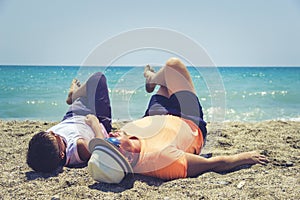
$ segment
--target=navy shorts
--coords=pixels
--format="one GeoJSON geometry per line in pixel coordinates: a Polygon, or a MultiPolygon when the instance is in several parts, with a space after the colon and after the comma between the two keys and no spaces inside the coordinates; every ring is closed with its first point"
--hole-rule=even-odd
{"type": "Polygon", "coordinates": [[[87,96],[85,97],[81,97],[75,100],[70,107],[63,119],[64,120],[75,115],[82,115],[84,116],[90,114],[94,114],[98,119],[104,126],[109,133],[111,130],[111,109],[109,96],[106,78],[101,72],[96,72],[87,80],[86,84],[87,96]]]}
{"type": "Polygon", "coordinates": [[[206,123],[203,119],[203,114],[201,105],[199,100],[197,96],[193,93],[189,91],[180,91],[171,95],[170,98],[157,94],[153,95],[150,100],[149,104],[144,116],[163,115],[167,115],[167,114],[176,116],[184,118],[193,121],[200,129],[203,135],[204,140],[206,139],[207,131],[206,127],[206,123]]]}

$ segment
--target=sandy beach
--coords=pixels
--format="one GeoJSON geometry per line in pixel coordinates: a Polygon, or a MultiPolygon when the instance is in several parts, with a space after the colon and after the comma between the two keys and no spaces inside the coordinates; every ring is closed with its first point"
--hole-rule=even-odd
{"type": "MultiPolygon", "coordinates": [[[[158,179],[136,175],[132,187],[125,184],[106,184],[95,182],[89,175],[86,168],[75,169],[71,168],[64,168],[60,172],[49,174],[34,173],[26,164],[26,154],[29,140],[35,133],[46,129],[55,124],[54,122],[28,121],[0,121],[0,132],[1,136],[0,147],[1,164],[0,187],[0,199],[162,199],[166,200],[173,199],[300,199],[300,122],[269,121],[252,123],[230,122],[219,124],[208,124],[208,135],[207,146],[203,149],[203,153],[210,153],[214,155],[227,155],[244,151],[258,150],[269,157],[270,163],[266,166],[258,165],[245,167],[226,173],[221,174],[210,172],[197,177],[164,182],[158,179]]],[[[122,122],[114,123],[114,127],[122,127],[122,122]]]]}

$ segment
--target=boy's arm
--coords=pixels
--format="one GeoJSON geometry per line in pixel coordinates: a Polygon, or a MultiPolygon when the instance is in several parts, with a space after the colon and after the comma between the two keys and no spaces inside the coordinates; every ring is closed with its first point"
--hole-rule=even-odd
{"type": "Polygon", "coordinates": [[[94,115],[91,114],[87,115],[85,120],[86,124],[87,124],[91,127],[95,134],[96,139],[97,138],[104,139],[106,134],[104,132],[101,125],[100,125],[99,121],[95,115],[94,115]]]}
{"type": "MultiPolygon", "coordinates": [[[[98,138],[104,139],[106,134],[104,133],[102,128],[96,116],[91,114],[87,115],[85,120],[86,124],[90,126],[95,134],[95,137],[98,138]]],[[[88,161],[91,155],[88,149],[88,143],[85,139],[81,138],[77,140],[77,149],[80,159],[84,161],[88,161]]]]}
{"type": "Polygon", "coordinates": [[[88,161],[91,155],[88,149],[88,142],[85,140],[81,138],[77,140],[77,151],[79,156],[82,161],[88,161]]]}
{"type": "Polygon", "coordinates": [[[185,154],[187,159],[188,167],[187,173],[189,177],[192,177],[197,176],[203,173],[208,171],[221,172],[225,171],[230,170],[236,167],[248,164],[267,164],[268,160],[265,156],[260,154],[255,151],[251,151],[253,152],[246,152],[234,155],[228,156],[218,156],[210,158],[207,159],[197,155],[187,153],[185,154]]]}

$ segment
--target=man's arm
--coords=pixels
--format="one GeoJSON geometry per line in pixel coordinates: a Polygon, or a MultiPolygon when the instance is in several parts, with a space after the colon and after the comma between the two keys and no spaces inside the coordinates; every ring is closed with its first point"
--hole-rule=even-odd
{"type": "Polygon", "coordinates": [[[88,115],[87,115],[85,120],[86,124],[87,124],[91,127],[95,134],[95,137],[98,138],[102,139],[106,138],[104,137],[105,135],[103,131],[99,121],[95,115],[90,114],[88,115]]]}
{"type": "Polygon", "coordinates": [[[203,173],[208,171],[221,172],[225,171],[230,170],[236,167],[248,164],[267,164],[268,160],[265,156],[258,153],[254,151],[250,152],[246,152],[234,155],[228,156],[218,156],[210,158],[204,158],[200,156],[188,153],[185,154],[187,159],[188,167],[187,173],[188,177],[192,177],[197,176],[203,173]]]}
{"type": "MultiPolygon", "coordinates": [[[[104,134],[101,126],[96,116],[91,114],[90,114],[88,115],[87,115],[85,120],[86,124],[90,126],[95,134],[95,137],[98,138],[104,139],[104,134]]],[[[77,140],[77,149],[80,159],[84,161],[88,161],[91,155],[88,149],[88,142],[84,139],[81,138],[77,140]]]]}
{"type": "Polygon", "coordinates": [[[85,140],[80,138],[80,139],[77,140],[77,151],[79,156],[82,161],[88,161],[91,155],[88,149],[88,142],[85,140]]]}

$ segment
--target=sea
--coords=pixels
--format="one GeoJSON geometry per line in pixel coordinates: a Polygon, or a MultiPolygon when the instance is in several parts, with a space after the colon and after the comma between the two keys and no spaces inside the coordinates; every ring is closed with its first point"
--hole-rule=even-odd
{"type": "MultiPolygon", "coordinates": [[[[0,68],[0,120],[29,120],[60,121],[68,109],[68,105],[65,102],[72,79],[76,78],[82,82],[86,81],[90,75],[98,71],[103,72],[107,78],[112,109],[112,116],[114,121],[123,120],[133,120],[142,117],[147,106],[151,95],[145,91],[145,80],[143,76],[143,67],[139,66],[120,66],[98,67],[74,66],[6,66],[2,65],[0,68]]],[[[197,95],[201,103],[204,114],[204,120],[209,122],[238,121],[254,122],[270,120],[300,121],[300,67],[286,67],[188,67],[193,80],[197,95]]],[[[159,66],[153,68],[158,71],[159,66]]]]}

